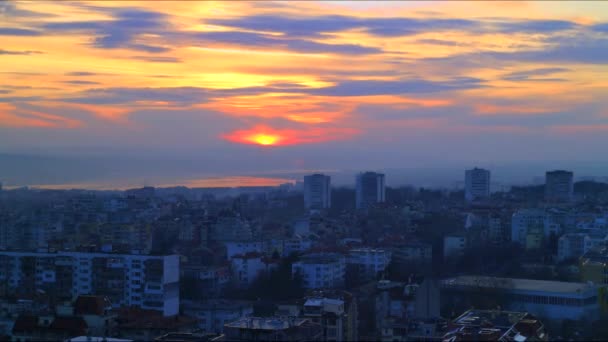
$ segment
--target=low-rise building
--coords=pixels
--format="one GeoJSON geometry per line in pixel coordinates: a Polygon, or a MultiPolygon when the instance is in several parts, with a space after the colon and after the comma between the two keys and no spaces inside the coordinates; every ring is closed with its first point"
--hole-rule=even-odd
{"type": "Polygon", "coordinates": [[[468,310],[457,318],[451,321],[447,328],[447,331],[442,339],[447,342],[466,341],[548,341],[549,338],[543,323],[535,316],[526,312],[499,311],[497,310],[468,310]]]}
{"type": "Polygon", "coordinates": [[[386,270],[391,260],[391,252],[384,249],[360,248],[349,250],[349,254],[346,260],[347,263],[347,267],[352,266],[357,274],[358,281],[367,281],[376,280],[378,276],[386,270]]]}
{"type": "Polygon", "coordinates": [[[289,318],[269,317],[265,318],[255,317],[247,317],[224,325],[224,335],[217,339],[219,341],[322,341],[323,333],[321,326],[307,319],[299,318],[289,318]]]}
{"type": "Polygon", "coordinates": [[[409,242],[407,243],[399,244],[392,249],[392,261],[398,264],[408,264],[413,262],[418,263],[430,264],[432,260],[432,245],[427,243],[419,242],[409,242]]]}
{"type": "Polygon", "coordinates": [[[182,303],[183,312],[188,316],[195,317],[198,321],[198,327],[208,333],[214,333],[219,334],[223,333],[223,329],[225,324],[245,317],[249,317],[253,316],[253,306],[251,302],[220,299],[212,300],[200,302],[188,302],[182,303]]]}
{"type": "Polygon", "coordinates": [[[587,234],[583,233],[568,233],[570,234],[565,234],[559,238],[558,243],[558,260],[561,261],[569,259],[579,258],[588,251],[591,247],[591,240],[587,234]]]}
{"type": "Polygon", "coordinates": [[[277,267],[278,263],[274,260],[267,259],[264,255],[255,252],[252,252],[241,255],[234,255],[231,260],[232,274],[235,285],[240,288],[248,288],[263,272],[267,272],[277,267]]]}
{"type": "Polygon", "coordinates": [[[443,308],[463,308],[478,307],[482,309],[493,309],[499,306],[511,310],[528,312],[537,316],[549,319],[569,319],[574,320],[583,319],[596,320],[599,315],[598,288],[595,284],[508,278],[499,278],[483,276],[461,276],[441,281],[441,296],[443,308]]]}
{"type": "Polygon", "coordinates": [[[456,234],[452,235],[448,235],[444,237],[443,246],[443,254],[444,258],[449,258],[461,256],[464,252],[467,245],[467,239],[465,234],[456,234]]]}
{"type": "Polygon", "coordinates": [[[292,276],[298,275],[302,277],[303,286],[308,289],[331,288],[340,287],[344,285],[345,275],[345,269],[346,261],[343,255],[336,253],[315,253],[302,256],[298,262],[293,263],[292,268],[292,276]]]}

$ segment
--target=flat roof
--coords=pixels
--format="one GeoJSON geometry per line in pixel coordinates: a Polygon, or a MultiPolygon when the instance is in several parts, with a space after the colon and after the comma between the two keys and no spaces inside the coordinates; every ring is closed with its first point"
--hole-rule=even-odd
{"type": "Polygon", "coordinates": [[[245,317],[233,322],[225,324],[226,327],[246,329],[263,330],[282,330],[287,329],[294,326],[299,326],[309,320],[306,319],[296,318],[290,323],[289,319],[285,319],[276,317],[260,318],[262,317],[245,317]]]}
{"type": "Polygon", "coordinates": [[[443,280],[441,283],[443,287],[458,286],[483,287],[487,288],[492,287],[506,289],[543,292],[562,293],[578,293],[597,288],[595,285],[586,283],[552,281],[527,279],[505,278],[500,278],[485,276],[460,276],[443,280]]]}

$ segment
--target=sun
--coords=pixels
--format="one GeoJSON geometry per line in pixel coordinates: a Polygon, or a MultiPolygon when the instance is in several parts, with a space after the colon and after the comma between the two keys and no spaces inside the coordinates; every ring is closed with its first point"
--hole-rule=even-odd
{"type": "Polygon", "coordinates": [[[269,134],[260,133],[253,136],[252,135],[252,139],[255,143],[266,146],[270,145],[274,145],[278,142],[279,138],[277,135],[273,135],[269,134]]]}

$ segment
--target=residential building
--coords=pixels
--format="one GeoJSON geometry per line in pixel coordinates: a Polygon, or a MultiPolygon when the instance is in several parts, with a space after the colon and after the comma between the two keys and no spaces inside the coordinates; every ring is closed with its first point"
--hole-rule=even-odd
{"type": "Polygon", "coordinates": [[[544,236],[544,232],[542,227],[535,226],[537,227],[529,227],[527,231],[526,237],[525,250],[537,250],[543,247],[544,236]]]}
{"type": "Polygon", "coordinates": [[[302,278],[304,288],[311,289],[340,287],[344,285],[346,263],[346,259],[343,255],[336,253],[315,253],[302,256],[298,262],[293,263],[292,268],[292,276],[300,275],[302,278]]]}
{"type": "Polygon", "coordinates": [[[365,209],[378,203],[383,203],[385,200],[385,175],[380,173],[370,172],[357,174],[356,183],[356,209],[365,209]]]}
{"type": "Polygon", "coordinates": [[[484,199],[489,198],[490,194],[490,171],[484,169],[478,168],[467,170],[465,172],[465,199],[470,202],[476,200],[480,200],[484,199]]]}
{"type": "Polygon", "coordinates": [[[526,246],[526,242],[528,234],[528,230],[532,228],[541,228],[544,233],[545,213],[543,209],[521,209],[512,214],[511,227],[511,241],[519,244],[522,246],[526,246]]]}
{"type": "Polygon", "coordinates": [[[236,255],[241,255],[253,252],[259,253],[263,253],[263,243],[260,241],[231,241],[223,243],[226,247],[226,255],[228,260],[232,259],[236,255]]]}
{"type": "Polygon", "coordinates": [[[477,310],[473,309],[465,312],[455,319],[451,321],[448,327],[448,331],[443,337],[443,341],[449,341],[451,342],[460,341],[548,341],[549,338],[544,325],[536,316],[526,312],[520,312],[496,310],[477,310]]]}
{"type": "Polygon", "coordinates": [[[166,316],[176,315],[179,311],[179,256],[175,255],[158,256],[127,254],[71,252],[13,252],[1,251],[0,256],[0,281],[5,282],[9,291],[18,294],[32,294],[42,290],[60,300],[68,300],[76,296],[93,294],[107,297],[114,307],[132,306],[160,311],[166,316]]]}
{"type": "Polygon", "coordinates": [[[578,258],[582,256],[592,247],[592,243],[590,238],[587,234],[583,233],[569,233],[561,236],[558,241],[558,255],[557,257],[559,261],[565,261],[563,260],[578,258]]]}
{"type": "Polygon", "coordinates": [[[293,253],[299,253],[307,251],[312,247],[312,241],[309,239],[301,237],[297,235],[292,238],[283,241],[282,256],[286,257],[293,253]]]}
{"type": "Polygon", "coordinates": [[[343,300],[327,298],[309,298],[304,302],[302,314],[305,318],[309,318],[312,322],[320,324],[323,330],[323,341],[344,341],[344,327],[346,319],[343,300]]]}
{"type": "Polygon", "coordinates": [[[112,304],[106,297],[90,295],[83,295],[78,297],[71,308],[68,308],[70,315],[81,317],[84,319],[88,327],[88,333],[95,336],[113,336],[114,334],[116,314],[112,310],[112,304]]]}
{"type": "Polygon", "coordinates": [[[409,264],[413,262],[417,263],[430,264],[432,260],[432,245],[427,243],[418,242],[412,241],[414,242],[410,242],[399,244],[393,248],[391,257],[393,262],[397,264],[409,264]]]}
{"type": "Polygon", "coordinates": [[[157,311],[140,309],[135,307],[123,308],[117,310],[117,336],[138,341],[151,341],[160,336],[170,333],[191,333],[198,330],[196,318],[180,314],[168,317],[157,311]]]}
{"type": "Polygon", "coordinates": [[[313,290],[306,299],[301,311],[304,317],[309,317],[313,322],[321,324],[324,330],[324,340],[331,341],[358,341],[358,324],[359,316],[357,298],[351,293],[343,290],[327,289],[322,290],[313,290]],[[315,310],[314,301],[323,301],[323,307],[318,306],[315,310]],[[305,308],[307,301],[310,307],[305,308]],[[337,331],[339,325],[342,331],[337,331]],[[321,316],[317,315],[320,310],[321,316]],[[336,329],[335,334],[333,329],[336,329]],[[312,301],[308,302],[310,298],[312,301]],[[343,304],[341,307],[340,302],[343,304]]]}
{"type": "Polygon", "coordinates": [[[253,316],[253,303],[245,301],[217,299],[200,302],[182,302],[183,311],[186,315],[197,318],[199,328],[208,333],[215,333],[219,334],[223,333],[224,325],[227,323],[232,322],[245,317],[249,317],[253,316]]]}
{"type": "Polygon", "coordinates": [[[498,278],[483,276],[460,276],[453,278],[441,281],[441,295],[442,305],[449,310],[474,306],[481,309],[493,309],[499,306],[508,310],[523,311],[549,319],[569,319],[573,320],[584,319],[593,320],[599,318],[598,287],[591,283],[582,283],[506,278],[498,278]]]}
{"type": "Polygon", "coordinates": [[[269,317],[264,318],[256,317],[247,317],[225,324],[224,329],[224,335],[216,340],[225,341],[322,341],[323,333],[321,326],[305,318],[291,318],[269,317]]]}
{"type": "Polygon", "coordinates": [[[331,207],[331,192],[330,177],[322,174],[312,174],[304,177],[304,198],[305,208],[311,210],[319,210],[326,209],[331,207]]]}
{"type": "Polygon", "coordinates": [[[278,263],[272,260],[267,259],[263,254],[254,252],[233,256],[231,260],[232,275],[236,286],[240,288],[246,288],[253,284],[253,283],[263,272],[272,270],[278,266],[278,263]]]}
{"type": "Polygon", "coordinates": [[[391,252],[384,249],[362,248],[357,248],[349,251],[349,254],[347,258],[347,267],[352,266],[357,275],[357,280],[365,282],[374,280],[386,270],[391,260],[391,252]]]}
{"type": "Polygon", "coordinates": [[[571,202],[573,199],[573,172],[561,170],[555,170],[546,172],[545,191],[545,200],[552,202],[571,202]]]}
{"type": "Polygon", "coordinates": [[[465,234],[451,234],[453,235],[448,235],[444,237],[443,244],[443,254],[444,258],[450,258],[460,256],[463,254],[465,249],[467,245],[467,239],[465,234]]]}

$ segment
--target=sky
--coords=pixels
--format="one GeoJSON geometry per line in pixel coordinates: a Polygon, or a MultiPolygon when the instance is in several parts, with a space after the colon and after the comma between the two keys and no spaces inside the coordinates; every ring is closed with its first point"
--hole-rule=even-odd
{"type": "Polygon", "coordinates": [[[360,1],[35,1],[0,1],[0,181],[14,185],[106,184],[122,178],[143,182],[174,184],[190,180],[216,179],[218,184],[280,183],[296,174],[315,171],[346,172],[361,170],[407,169],[415,179],[416,170],[451,169],[460,180],[462,168],[477,166],[499,169],[518,164],[522,170],[536,165],[528,180],[546,168],[567,168],[601,177],[608,164],[608,2],[524,1],[501,2],[411,1],[366,2],[360,1]]]}

